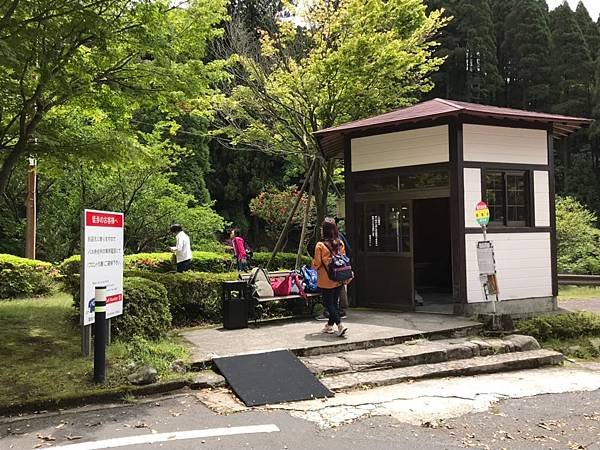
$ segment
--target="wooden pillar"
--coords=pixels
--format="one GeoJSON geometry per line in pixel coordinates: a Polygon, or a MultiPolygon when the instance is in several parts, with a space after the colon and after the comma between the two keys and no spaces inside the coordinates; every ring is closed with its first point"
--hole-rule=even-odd
{"type": "Polygon", "coordinates": [[[37,162],[35,158],[29,158],[29,163],[27,177],[27,188],[26,211],[26,243],[25,256],[26,258],[35,259],[36,255],[36,198],[37,166],[37,162]]]}

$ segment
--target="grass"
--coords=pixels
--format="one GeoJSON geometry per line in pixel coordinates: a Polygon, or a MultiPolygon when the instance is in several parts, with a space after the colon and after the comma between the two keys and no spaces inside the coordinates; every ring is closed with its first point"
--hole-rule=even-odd
{"type": "Polygon", "coordinates": [[[559,300],[581,299],[600,298],[600,287],[580,286],[559,286],[559,300]]]}
{"type": "Polygon", "coordinates": [[[0,407],[26,401],[73,396],[126,386],[126,376],[130,370],[129,365],[133,361],[151,365],[157,369],[160,380],[170,380],[186,376],[172,373],[170,369],[171,362],[177,359],[188,360],[188,353],[175,336],[153,344],[138,338],[129,344],[117,343],[109,346],[107,358],[107,383],[103,386],[95,386],[91,380],[93,369],[93,359],[81,357],[79,327],[72,322],[72,301],[69,295],[62,293],[48,297],[5,301],[0,301],[0,359],[2,366],[0,373],[0,407]]]}

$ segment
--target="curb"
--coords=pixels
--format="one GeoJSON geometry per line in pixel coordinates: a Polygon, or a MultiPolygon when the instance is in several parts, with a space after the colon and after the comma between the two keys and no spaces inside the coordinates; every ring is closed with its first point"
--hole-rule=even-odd
{"type": "Polygon", "coordinates": [[[187,380],[180,381],[172,381],[137,387],[133,386],[120,387],[94,393],[90,393],[82,395],[76,395],[53,399],[47,399],[33,400],[20,403],[15,403],[4,406],[0,406],[0,416],[12,416],[24,413],[55,410],[82,406],[88,404],[94,404],[115,401],[121,401],[123,396],[127,394],[140,395],[149,395],[165,393],[185,388],[190,386],[193,381],[187,380]]]}

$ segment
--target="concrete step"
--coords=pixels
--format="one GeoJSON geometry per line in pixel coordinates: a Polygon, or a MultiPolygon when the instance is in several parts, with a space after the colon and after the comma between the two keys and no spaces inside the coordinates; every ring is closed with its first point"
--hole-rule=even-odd
{"type": "Polygon", "coordinates": [[[549,365],[560,365],[565,357],[560,353],[548,350],[532,350],[528,351],[481,356],[431,364],[423,364],[406,367],[371,371],[346,373],[324,376],[320,381],[332,391],[343,391],[361,388],[383,386],[414,380],[438,377],[461,376],[536,368],[549,365]]]}
{"type": "Polygon", "coordinates": [[[434,340],[418,339],[395,345],[390,345],[367,349],[345,351],[329,354],[305,357],[300,358],[313,374],[322,375],[349,372],[361,372],[436,363],[490,355],[535,350],[541,348],[536,340],[530,336],[512,335],[499,339],[472,337],[434,340]]]}

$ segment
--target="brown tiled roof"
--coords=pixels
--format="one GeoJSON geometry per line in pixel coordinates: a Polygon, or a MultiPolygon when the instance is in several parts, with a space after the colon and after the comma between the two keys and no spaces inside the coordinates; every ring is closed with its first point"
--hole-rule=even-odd
{"type": "Polygon", "coordinates": [[[335,127],[324,129],[315,133],[320,149],[326,157],[338,157],[343,155],[344,136],[353,132],[363,131],[390,126],[409,123],[417,123],[443,117],[453,116],[500,119],[517,123],[521,121],[537,123],[552,124],[554,136],[563,137],[575,131],[582,126],[591,123],[591,119],[536,112],[455,101],[436,98],[432,100],[394,111],[369,118],[351,122],[335,127]]]}

